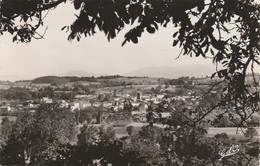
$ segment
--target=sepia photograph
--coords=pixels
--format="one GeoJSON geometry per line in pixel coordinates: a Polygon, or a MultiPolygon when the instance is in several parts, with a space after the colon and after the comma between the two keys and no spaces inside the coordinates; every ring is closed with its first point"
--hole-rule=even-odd
{"type": "Polygon", "coordinates": [[[0,166],[20,165],[27,166],[180,166],[260,166],[260,6],[260,0],[0,0],[0,166]]]}

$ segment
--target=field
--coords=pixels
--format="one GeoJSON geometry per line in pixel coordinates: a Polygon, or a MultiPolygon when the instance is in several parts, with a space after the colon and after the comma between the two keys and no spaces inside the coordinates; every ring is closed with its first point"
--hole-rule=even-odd
{"type": "Polygon", "coordinates": [[[99,88],[97,91],[101,93],[110,93],[115,91],[116,89],[116,91],[121,93],[123,94],[132,93],[133,91],[144,90],[148,89],[150,90],[151,88],[155,88],[159,85],[130,85],[130,86],[128,85],[126,86],[117,86],[111,87],[99,88]]]}
{"type": "Polygon", "coordinates": [[[4,89],[5,90],[10,88],[12,86],[10,85],[0,84],[0,89],[4,89]]]}
{"type": "MultiPolygon", "coordinates": [[[[119,86],[109,87],[101,88],[97,89],[98,92],[103,93],[110,93],[115,91],[115,89],[117,93],[118,92],[122,94],[130,94],[134,92],[148,90],[152,90],[150,89],[155,88],[159,86],[159,84],[155,84],[157,85],[135,85],[119,86]]],[[[166,90],[171,91],[175,91],[175,87],[170,86],[165,89],[166,90]]],[[[164,87],[164,85],[161,86],[164,87]]]]}
{"type": "MultiPolygon", "coordinates": [[[[234,138],[233,137],[240,140],[245,139],[247,139],[246,138],[240,128],[237,133],[237,128],[233,127],[219,128],[210,127],[208,130],[208,136],[211,137],[212,137],[217,134],[223,133],[227,133],[230,138],[234,138]]],[[[131,123],[126,126],[120,127],[114,127],[114,129],[116,132],[117,137],[127,136],[128,135],[126,129],[127,126],[133,126],[134,128],[134,132],[136,133],[140,131],[142,126],[148,125],[148,123],[131,123]]],[[[258,133],[260,134],[260,127],[256,128],[258,133]]],[[[164,126],[157,124],[155,124],[155,126],[161,127],[165,127],[164,126]]],[[[243,131],[247,130],[244,127],[243,131]]]]}

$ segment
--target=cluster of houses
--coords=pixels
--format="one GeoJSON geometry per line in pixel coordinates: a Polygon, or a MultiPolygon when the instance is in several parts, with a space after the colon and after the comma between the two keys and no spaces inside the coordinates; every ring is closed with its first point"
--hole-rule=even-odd
{"type": "MultiPolygon", "coordinates": [[[[123,111],[127,112],[131,114],[131,118],[135,121],[142,122],[146,122],[146,115],[149,110],[148,109],[149,105],[152,103],[156,105],[164,101],[167,101],[168,103],[172,100],[189,101],[190,105],[188,105],[188,108],[192,109],[192,105],[194,104],[198,104],[198,102],[199,98],[197,97],[191,96],[190,94],[186,96],[178,96],[170,98],[165,98],[166,94],[162,94],[156,95],[146,94],[140,95],[140,93],[139,92],[137,96],[132,96],[128,94],[123,94],[115,96],[113,96],[110,100],[104,101],[97,101],[97,95],[82,95],[76,96],[76,98],[74,102],[68,103],[64,101],[61,102],[61,104],[65,105],[70,107],[71,111],[74,112],[77,110],[81,110],[91,106],[105,108],[104,110],[111,113],[112,112],[116,113],[117,112],[123,111]]],[[[161,113],[161,117],[166,117],[171,116],[171,112],[170,111],[166,112],[165,111],[161,113]]]]}
{"type": "MultiPolygon", "coordinates": [[[[189,100],[190,104],[191,103],[197,102],[198,98],[194,97],[191,92],[184,96],[177,96],[169,98],[166,98],[166,93],[152,94],[150,93],[148,94],[140,92],[134,95],[131,95],[127,93],[117,93],[116,95],[108,94],[103,94],[108,92],[101,93],[97,92],[100,94],[87,94],[81,93],[77,94],[73,100],[55,100],[47,97],[43,97],[40,101],[36,102],[32,100],[29,100],[25,103],[19,104],[15,106],[5,105],[0,108],[0,113],[6,112],[10,113],[22,110],[26,110],[31,112],[35,112],[40,103],[48,103],[59,102],[61,107],[68,108],[73,112],[80,110],[85,109],[92,106],[95,107],[102,107],[107,113],[102,115],[109,115],[108,113],[113,113],[120,112],[124,111],[131,114],[131,118],[135,121],[142,122],[146,122],[146,116],[148,109],[150,103],[157,104],[161,103],[163,101],[167,101],[168,103],[172,100],[177,100],[184,101],[189,100]],[[99,100],[99,96],[105,96],[109,95],[111,96],[109,99],[101,101],[99,100]]],[[[160,117],[166,117],[171,116],[171,111],[167,112],[162,112],[160,117]]]]}
{"type": "MultiPolygon", "coordinates": [[[[7,104],[0,107],[0,113],[7,112],[11,113],[22,110],[27,110],[31,112],[35,111],[40,103],[48,103],[59,102],[61,107],[68,108],[73,112],[80,110],[85,109],[92,106],[95,107],[101,107],[105,108],[106,112],[113,113],[117,112],[126,111],[131,114],[132,118],[137,121],[144,122],[146,121],[146,116],[148,109],[149,105],[151,102],[156,105],[166,100],[169,102],[172,100],[189,101],[185,103],[191,103],[190,107],[200,99],[192,95],[192,91],[188,92],[185,96],[177,96],[166,98],[166,93],[160,92],[157,95],[140,91],[136,94],[124,93],[117,93],[116,95],[112,92],[101,91],[97,91],[93,94],[87,94],[82,91],[77,91],[77,93],[73,99],[74,100],[55,100],[51,98],[45,97],[41,98],[41,100],[36,102],[32,101],[27,101],[26,104],[22,103],[12,106],[7,104]],[[105,96],[107,95],[111,96],[105,100],[100,100],[98,96],[105,96]]],[[[11,85],[14,87],[27,87],[32,91],[36,91],[41,88],[48,87],[52,87],[51,84],[36,84],[29,81],[23,81],[21,82],[16,82],[11,85]]],[[[73,87],[74,83],[69,83],[59,90],[59,88],[53,89],[53,94],[57,96],[58,94],[63,93],[70,93],[72,89],[68,88],[63,88],[66,87],[73,87]]],[[[171,112],[162,112],[161,116],[166,117],[171,115],[171,112]]],[[[93,84],[92,82],[90,83],[86,83],[86,85],[93,84]]],[[[176,88],[172,86],[173,91],[176,88]]]]}

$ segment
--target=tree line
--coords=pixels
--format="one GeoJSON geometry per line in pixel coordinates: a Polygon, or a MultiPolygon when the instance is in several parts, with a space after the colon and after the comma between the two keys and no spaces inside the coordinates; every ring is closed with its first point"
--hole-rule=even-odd
{"type": "Polygon", "coordinates": [[[230,139],[227,134],[218,134],[213,137],[208,137],[206,134],[207,130],[205,124],[192,124],[186,117],[186,123],[181,123],[179,128],[172,130],[172,125],[162,128],[151,125],[141,127],[141,131],[137,131],[131,126],[126,128],[128,135],[118,139],[115,132],[112,127],[97,125],[92,120],[87,118],[81,127],[76,126],[76,117],[67,109],[61,108],[56,104],[44,104],[34,113],[28,113],[26,112],[19,114],[15,121],[9,121],[6,117],[1,124],[1,141],[0,152],[1,150],[0,164],[7,165],[90,165],[100,164],[105,166],[109,164],[121,166],[127,166],[146,165],[150,166],[157,165],[165,166],[170,165],[184,165],[188,166],[193,165],[199,166],[206,165],[212,166],[217,165],[258,165],[257,159],[258,155],[257,148],[234,139],[230,139]],[[222,149],[227,149],[233,145],[239,145],[240,153],[219,160],[218,152],[222,149]]]}

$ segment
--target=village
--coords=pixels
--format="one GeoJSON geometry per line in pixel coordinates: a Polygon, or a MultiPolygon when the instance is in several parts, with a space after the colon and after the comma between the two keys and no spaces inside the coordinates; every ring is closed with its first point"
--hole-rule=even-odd
{"type": "MultiPolygon", "coordinates": [[[[98,107],[103,108],[102,123],[106,123],[105,120],[113,113],[118,114],[116,113],[124,112],[128,113],[134,121],[142,122],[146,122],[146,116],[149,105],[153,104],[157,105],[164,102],[166,108],[168,107],[167,103],[171,103],[173,101],[182,101],[188,104],[189,108],[194,104],[198,105],[200,97],[191,90],[185,89],[181,87],[183,91],[178,95],[173,94],[180,89],[180,85],[173,85],[158,83],[155,81],[147,85],[147,81],[144,85],[126,85],[125,81],[123,86],[118,86],[99,88],[94,88],[94,92],[90,92],[89,88],[84,90],[84,87],[94,87],[100,85],[100,82],[90,82],[84,81],[71,83],[71,82],[62,85],[54,86],[49,83],[33,83],[29,81],[19,81],[12,84],[10,88],[18,91],[25,88],[29,96],[32,94],[44,91],[42,97],[26,100],[26,94],[23,94],[21,100],[5,100],[2,96],[0,111],[1,114],[14,114],[20,111],[25,111],[34,112],[41,103],[60,103],[60,107],[68,108],[74,113],[80,110],[86,109],[89,107],[98,107]]],[[[164,118],[170,116],[173,108],[169,110],[164,110],[160,116],[164,118]]],[[[8,86],[8,82],[1,82],[1,87],[8,86]]],[[[195,85],[190,80],[189,85],[195,85]]]]}
{"type": "MultiPolygon", "coordinates": [[[[93,123],[96,125],[109,125],[109,126],[125,128],[131,124],[144,125],[151,121],[151,117],[147,117],[148,113],[152,111],[152,121],[162,125],[162,120],[172,119],[176,112],[186,112],[187,114],[192,111],[197,107],[208,107],[217,103],[218,95],[218,89],[224,85],[219,85],[210,91],[210,95],[206,98],[201,97],[217,81],[208,77],[200,78],[181,77],[177,79],[153,78],[128,78],[120,76],[114,76],[112,77],[104,77],[90,81],[86,81],[64,82],[60,83],[63,78],[55,77],[55,79],[51,78],[52,82],[46,83],[31,81],[18,81],[13,83],[1,81],[1,85],[2,91],[0,112],[1,116],[5,116],[16,117],[19,112],[27,112],[34,113],[41,104],[59,104],[59,107],[69,109],[75,116],[76,122],[80,127],[85,123],[93,123]]],[[[236,126],[225,117],[220,122],[217,126],[212,123],[208,125],[214,127],[234,127],[236,126]]],[[[208,116],[209,120],[214,121],[213,117],[218,113],[213,113],[208,116]]],[[[116,134],[119,136],[126,134],[126,131],[122,131],[116,134]]]]}

